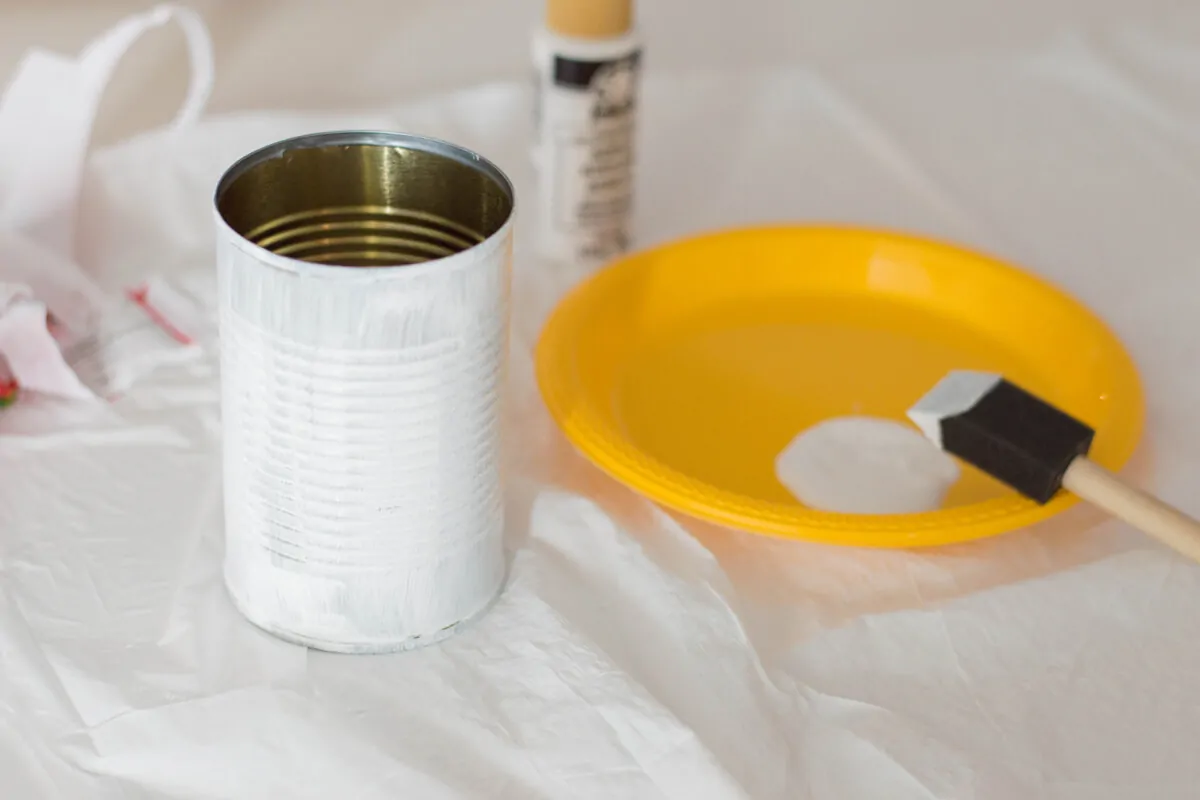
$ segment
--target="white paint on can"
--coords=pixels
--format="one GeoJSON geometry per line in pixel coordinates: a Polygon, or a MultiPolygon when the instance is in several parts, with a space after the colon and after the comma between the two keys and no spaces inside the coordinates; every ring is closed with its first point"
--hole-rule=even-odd
{"type": "Polygon", "coordinates": [[[274,634],[315,648],[344,652],[382,652],[413,647],[439,640],[487,608],[501,589],[505,574],[500,438],[500,404],[507,343],[512,217],[480,244],[440,259],[402,266],[336,267],[291,259],[268,251],[236,233],[217,212],[226,522],[225,580],[235,604],[248,619],[274,634]]]}

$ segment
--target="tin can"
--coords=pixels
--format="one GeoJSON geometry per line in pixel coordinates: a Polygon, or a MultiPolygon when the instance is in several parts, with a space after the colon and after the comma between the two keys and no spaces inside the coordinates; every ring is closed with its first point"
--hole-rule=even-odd
{"type": "Polygon", "coordinates": [[[505,580],[500,409],[508,336],[514,195],[511,183],[496,166],[469,150],[441,141],[397,132],[326,132],[282,141],[254,152],[233,165],[219,181],[215,197],[219,283],[226,540],[225,581],[235,605],[251,622],[282,638],[323,650],[366,653],[406,649],[442,639],[490,606],[505,580]]]}

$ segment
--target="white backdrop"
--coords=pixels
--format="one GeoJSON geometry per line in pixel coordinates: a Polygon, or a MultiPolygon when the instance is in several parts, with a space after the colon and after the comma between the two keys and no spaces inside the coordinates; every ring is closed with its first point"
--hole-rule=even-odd
{"type": "MultiPolygon", "coordinates": [[[[774,541],[669,517],[600,475],[570,451],[544,417],[527,358],[540,317],[562,283],[519,249],[510,435],[520,444],[511,515],[511,584],[493,613],[442,646],[403,655],[357,659],[307,652],[258,633],[233,612],[219,582],[221,539],[215,376],[208,361],[153,373],[101,418],[75,419],[35,402],[0,413],[0,773],[7,798],[503,797],[854,798],[1192,798],[1197,793],[1200,729],[1200,569],[1081,509],[1040,528],[965,546],[916,553],[870,552],[774,541]]],[[[1153,2],[755,2],[731,16],[728,2],[645,2],[649,53],[638,235],[644,244],[714,226],[774,220],[842,220],[918,230],[990,250],[1063,283],[1110,321],[1139,361],[1151,417],[1136,476],[1194,513],[1200,469],[1196,332],[1200,300],[1200,10],[1153,2]]],[[[320,127],[381,124],[449,137],[494,157],[528,192],[526,30],[537,14],[534,2],[356,2],[347,4],[201,3],[217,43],[217,83],[208,119],[183,136],[150,134],[96,152],[88,174],[80,260],[109,287],[161,272],[202,279],[212,269],[208,198],[217,173],[238,155],[270,138],[320,127]]],[[[99,139],[106,144],[169,118],[185,85],[180,37],[165,31],[140,44],[120,70],[102,111],[99,139]]],[[[133,5],[34,3],[0,7],[0,70],[34,43],[70,53],[133,5]]]]}

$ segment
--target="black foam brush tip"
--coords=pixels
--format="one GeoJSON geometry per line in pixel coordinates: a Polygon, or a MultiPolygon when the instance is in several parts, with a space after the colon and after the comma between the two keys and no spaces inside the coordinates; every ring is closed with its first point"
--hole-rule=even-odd
{"type": "Polygon", "coordinates": [[[981,372],[953,371],[910,409],[907,416],[933,441],[945,451],[982,470],[1039,503],[1046,503],[1060,490],[1065,472],[1075,459],[1088,453],[1094,437],[1092,428],[1029,392],[999,376],[981,372]]]}

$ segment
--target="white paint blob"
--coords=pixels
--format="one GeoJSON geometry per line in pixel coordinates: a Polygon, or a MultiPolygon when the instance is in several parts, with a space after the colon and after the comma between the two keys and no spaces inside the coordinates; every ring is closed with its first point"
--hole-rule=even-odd
{"type": "Polygon", "coordinates": [[[815,510],[859,514],[917,513],[939,509],[948,490],[958,479],[960,472],[957,463],[913,428],[890,420],[863,416],[848,416],[826,420],[800,433],[776,459],[776,476],[802,503],[815,510]]]}
{"type": "Polygon", "coordinates": [[[962,370],[951,372],[908,411],[907,416],[937,447],[942,447],[941,424],[944,419],[964,413],[972,408],[1001,382],[1001,376],[983,372],[962,370]]]}

